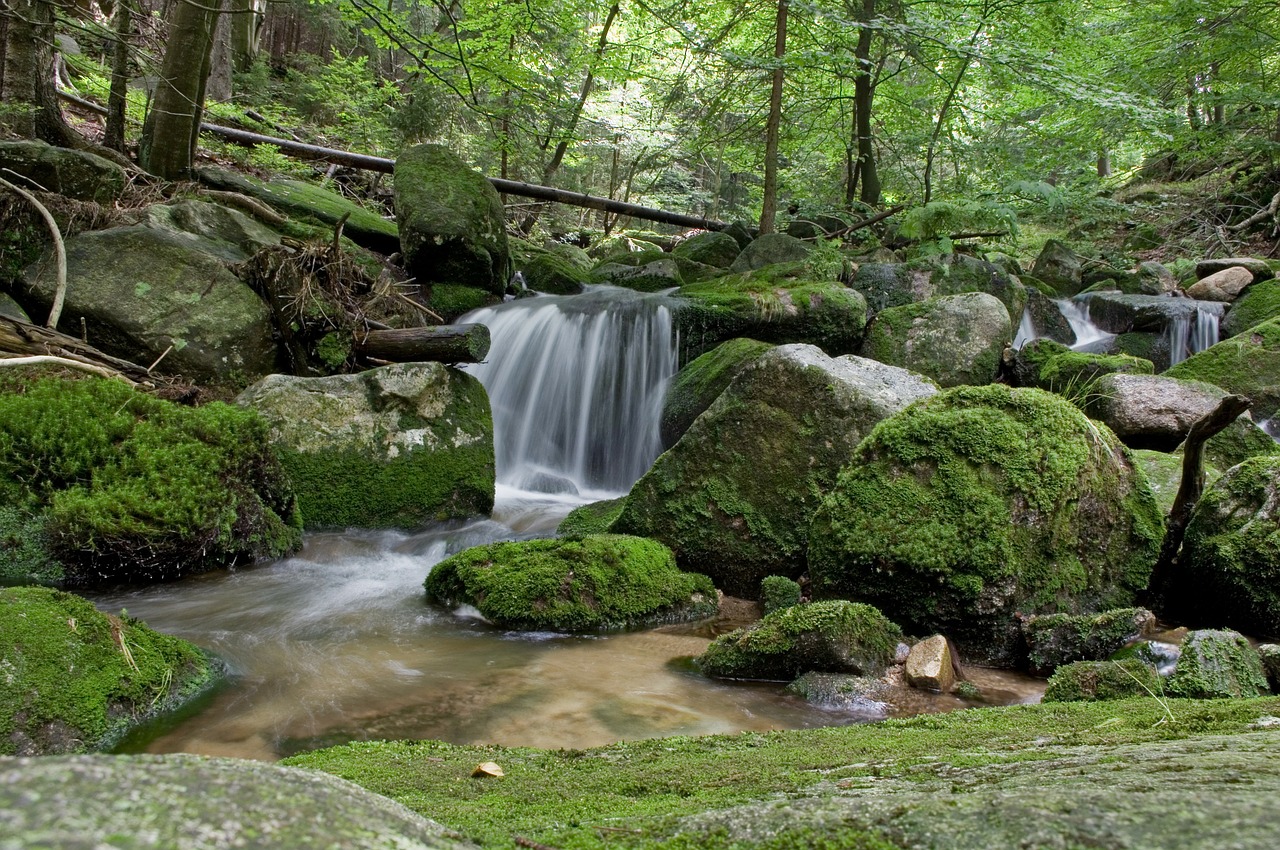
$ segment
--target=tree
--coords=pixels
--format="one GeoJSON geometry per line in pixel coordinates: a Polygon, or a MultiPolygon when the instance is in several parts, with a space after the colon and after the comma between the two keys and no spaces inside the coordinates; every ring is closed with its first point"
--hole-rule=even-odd
{"type": "Polygon", "coordinates": [[[42,140],[54,145],[84,147],[86,142],[65,122],[58,104],[53,75],[54,5],[48,0],[0,0],[0,13],[6,20],[3,73],[0,77],[0,103],[4,107],[0,121],[18,135],[42,140]]]}
{"type": "Polygon", "coordinates": [[[786,50],[788,7],[788,0],[778,0],[775,30],[774,59],[776,63],[771,76],[771,90],[765,138],[763,196],[759,232],[765,234],[774,232],[777,204],[778,139],[781,120],[784,77],[785,72],[783,62],[786,50]]]}
{"type": "Polygon", "coordinates": [[[157,176],[168,179],[184,179],[190,176],[203,109],[206,82],[209,74],[214,32],[219,12],[216,6],[203,5],[195,0],[180,0],[175,4],[167,48],[154,98],[146,119],[139,153],[142,166],[157,176]]]}

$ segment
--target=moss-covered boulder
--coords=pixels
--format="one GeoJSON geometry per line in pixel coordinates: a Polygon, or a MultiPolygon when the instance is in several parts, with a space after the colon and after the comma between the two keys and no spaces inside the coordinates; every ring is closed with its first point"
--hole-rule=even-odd
{"type": "Polygon", "coordinates": [[[803,261],[813,249],[812,245],[797,238],[783,233],[772,233],[759,236],[753,240],[738,254],[729,267],[734,273],[743,273],[763,268],[770,265],[803,261]]]}
{"type": "Polygon", "coordinates": [[[1145,588],[1163,535],[1163,523],[1152,492],[1117,439],[1062,398],[1039,390],[993,386],[956,388],[916,404],[881,423],[857,449],[814,518],[809,531],[809,565],[815,595],[869,601],[912,632],[942,632],[957,642],[968,658],[1013,662],[1019,637],[1015,614],[1083,613],[1133,605],[1134,595],[1145,588]]]}
{"type": "Polygon", "coordinates": [[[1093,382],[1084,400],[1084,408],[1091,417],[1103,422],[1129,447],[1172,452],[1184,440],[1191,425],[1214,410],[1227,393],[1210,384],[1161,376],[1126,373],[1112,373],[1100,377],[1093,382]]]}
{"type": "Polygon", "coordinates": [[[1193,623],[1236,628],[1256,636],[1280,636],[1280,456],[1253,457],[1231,469],[1208,488],[1196,506],[1188,524],[1181,554],[1166,592],[1183,617],[1193,623]]]}
{"type": "MultiPolygon", "coordinates": [[[[1135,465],[1145,476],[1159,506],[1161,514],[1167,517],[1171,511],[1181,482],[1184,459],[1182,454],[1162,452],[1151,450],[1134,450],[1130,453],[1135,465]]],[[[1211,463],[1206,463],[1202,466],[1205,476],[1205,486],[1210,485],[1222,475],[1221,470],[1211,463]]]]}
{"type": "Polygon", "coordinates": [[[585,284],[592,281],[590,271],[591,261],[582,250],[575,246],[559,243],[546,247],[541,247],[524,240],[514,239],[510,243],[513,265],[516,271],[523,275],[525,285],[530,290],[552,294],[574,294],[580,292],[585,284]]]}
{"type": "Polygon", "coordinates": [[[705,231],[682,241],[673,248],[672,254],[702,264],[718,268],[727,269],[737,257],[741,250],[737,240],[727,233],[716,231],[705,231]]]}
{"type": "Polygon", "coordinates": [[[1155,616],[1146,608],[1123,608],[1092,614],[1077,615],[1063,614],[1033,615],[1022,620],[1021,626],[1027,649],[1027,659],[1032,672],[1045,675],[1066,664],[1078,661],[1100,661],[1108,658],[1155,627],[1155,616]]]}
{"type": "Polygon", "coordinates": [[[46,757],[0,761],[0,816],[7,847],[50,848],[127,847],[133,850],[208,850],[231,847],[288,850],[352,848],[396,848],[400,850],[459,850],[475,846],[457,840],[452,832],[396,803],[347,781],[323,773],[251,761],[175,754],[163,755],[46,757]]]}
{"type": "Polygon", "coordinates": [[[876,609],[867,605],[836,600],[792,606],[767,614],[759,623],[718,637],[696,661],[706,675],[718,678],[788,681],[810,671],[878,676],[894,661],[897,645],[902,639],[901,630],[876,609]]]}
{"type": "MultiPolygon", "coordinates": [[[[274,370],[276,355],[267,305],[196,238],[166,229],[138,225],[84,233],[67,240],[67,290],[59,329],[79,337],[83,318],[90,342],[109,353],[147,365],[165,355],[156,368],[163,373],[177,373],[201,379],[256,377],[274,370]]],[[[48,254],[24,272],[24,286],[29,300],[43,312],[51,305],[58,281],[53,255],[48,254]]]]}
{"type": "MultiPolygon", "coordinates": [[[[642,264],[608,262],[595,267],[591,274],[593,282],[603,283],[630,289],[641,292],[656,292],[681,286],[683,281],[676,259],[659,251],[653,251],[657,256],[642,264]]],[[[646,252],[635,256],[646,256],[650,252],[646,252]]]]}
{"type": "Polygon", "coordinates": [[[1090,397],[1094,382],[1104,375],[1115,374],[1151,375],[1155,366],[1148,360],[1124,354],[1112,355],[1072,350],[1050,339],[1037,339],[1025,345],[1014,354],[1008,375],[1016,386],[1039,388],[1066,395],[1083,403],[1090,397]]]}
{"type": "Polygon", "coordinates": [[[1165,334],[1171,326],[1181,325],[1185,328],[1193,327],[1199,320],[1200,315],[1222,317],[1225,308],[1222,303],[1183,298],[1131,294],[1109,291],[1091,292],[1077,300],[1086,303],[1090,321],[1108,333],[1120,334],[1135,331],[1165,334]]]}
{"type": "Polygon", "coordinates": [[[44,142],[32,140],[0,142],[0,168],[30,181],[17,181],[27,188],[36,188],[78,200],[109,204],[118,199],[125,187],[126,175],[122,167],[104,158],[88,152],[50,146],[44,142]]]}
{"type": "Polygon", "coordinates": [[[145,220],[150,227],[176,234],[193,247],[231,263],[243,262],[262,249],[280,244],[280,234],[240,212],[217,204],[187,199],[168,204],[155,204],[145,210],[145,220]]]}
{"type": "Polygon", "coordinates": [[[1078,661],[1058,667],[1049,680],[1043,698],[1045,703],[1118,700],[1139,697],[1152,697],[1162,693],[1163,687],[1159,676],[1153,667],[1135,658],[1116,661],[1078,661]]]}
{"type": "Polygon", "coordinates": [[[470,311],[501,303],[502,297],[488,290],[475,287],[437,282],[424,288],[422,292],[428,307],[443,318],[446,322],[453,322],[470,311]]]}
{"type": "Polygon", "coordinates": [[[5,697],[0,700],[0,755],[35,755],[87,752],[109,748],[134,726],[182,703],[211,686],[220,673],[220,666],[196,647],[184,640],[156,632],[132,618],[103,614],[84,598],[48,588],[0,588],[0,679],[5,697]]]}
{"type": "Polygon", "coordinates": [[[700,414],[707,409],[743,368],[773,346],[769,344],[745,338],[736,338],[723,343],[688,363],[677,373],[670,385],[664,401],[660,427],[663,444],[668,447],[674,444],[700,414]]]}
{"type": "Polygon", "coordinates": [[[1272,693],[1280,693],[1280,645],[1274,644],[1261,644],[1257,649],[1267,681],[1272,693]]]}
{"type": "Polygon", "coordinates": [[[336,193],[309,182],[281,177],[264,180],[249,174],[215,167],[197,168],[198,180],[214,188],[241,193],[257,199],[280,211],[309,223],[318,223],[330,230],[340,221],[344,221],[342,235],[363,247],[388,256],[399,249],[399,236],[396,224],[336,193]]]}
{"type": "Polygon", "coordinates": [[[406,272],[422,283],[444,282],[478,287],[501,295],[512,273],[510,251],[506,234],[504,213],[500,197],[486,178],[442,145],[424,144],[409,148],[396,159],[394,175],[395,203],[406,272]]]}
{"type": "Polygon", "coordinates": [[[471,605],[497,627],[511,629],[590,633],[706,618],[716,613],[719,596],[708,577],[680,571],[670,550],[656,541],[621,535],[596,535],[570,539],[535,540],[492,544],[470,548],[435,565],[425,581],[427,599],[446,606],[471,605]]]}
{"type": "Polygon", "coordinates": [[[572,510],[557,527],[556,533],[563,537],[579,537],[590,535],[607,533],[620,514],[625,503],[625,496],[583,505],[572,510]]]}
{"type": "Polygon", "coordinates": [[[1050,239],[1045,244],[1032,266],[1031,273],[1034,277],[1050,286],[1061,295],[1070,297],[1080,292],[1084,287],[1082,271],[1083,266],[1082,258],[1064,243],[1058,240],[1050,239]]]}
{"type": "Polygon", "coordinates": [[[1280,443],[1249,416],[1241,416],[1209,440],[1205,447],[1205,455],[1209,462],[1223,470],[1228,469],[1252,457],[1280,455],[1280,443]]]}
{"type": "Polygon", "coordinates": [[[267,445],[266,423],[249,412],[216,402],[199,408],[181,407],[133,390],[119,381],[94,378],[71,381],[46,378],[0,392],[0,503],[5,504],[6,539],[0,542],[0,572],[9,581],[87,585],[160,581],[289,552],[300,543],[300,529],[293,494],[279,463],[267,445]]]}
{"type": "Polygon", "coordinates": [[[868,327],[861,348],[863,356],[922,374],[935,380],[942,387],[992,383],[999,371],[1003,350],[1011,341],[1010,321],[1004,305],[993,296],[982,292],[936,298],[917,304],[887,309],[877,314],[868,327]]]}
{"type": "Polygon", "coordinates": [[[1273,279],[1256,283],[1245,291],[1243,295],[1231,306],[1222,321],[1220,331],[1224,338],[1235,336],[1273,318],[1280,318],[1280,280],[1273,279]]]}
{"type": "Polygon", "coordinates": [[[813,346],[791,345],[769,350],[744,367],[731,384],[634,486],[614,530],[660,539],[674,550],[682,566],[708,574],[726,591],[745,596],[755,595],[761,579],[770,574],[798,576],[804,569],[809,519],[856,446],[877,422],[937,390],[930,381],[898,368],[851,356],[832,359],[813,346]]]}
{"type": "Polygon", "coordinates": [[[486,392],[475,378],[439,363],[391,365],[357,374],[307,379],[272,374],[238,396],[237,403],[257,411],[270,425],[270,437],[295,486],[306,527],[416,527],[427,521],[489,513],[494,498],[494,458],[492,417],[486,392]]]}
{"type": "Polygon", "coordinates": [[[995,296],[1007,309],[1011,323],[1017,325],[1027,302],[1026,289],[1018,279],[995,265],[977,258],[959,254],[949,254],[942,257],[916,260],[909,263],[887,263],[871,262],[860,264],[849,285],[864,294],[870,309],[874,312],[917,303],[941,296],[980,292],[995,296]]]}
{"type": "Polygon", "coordinates": [[[806,343],[818,346],[832,356],[855,352],[862,338],[867,316],[866,302],[859,293],[836,282],[817,279],[801,264],[788,264],[686,285],[678,291],[679,302],[672,312],[686,356],[696,356],[723,342],[740,336],[775,344],[806,343]]]}
{"type": "Polygon", "coordinates": [[[1190,632],[1183,643],[1176,667],[1167,684],[1169,693],[1175,696],[1205,699],[1255,697],[1269,692],[1266,676],[1257,650],[1239,633],[1227,630],[1200,630],[1190,632]]]}
{"type": "Polygon", "coordinates": [[[1268,320],[1196,354],[1167,370],[1165,374],[1172,377],[1204,381],[1248,398],[1253,402],[1252,415],[1258,420],[1268,419],[1280,411],[1280,318],[1268,320]]]}

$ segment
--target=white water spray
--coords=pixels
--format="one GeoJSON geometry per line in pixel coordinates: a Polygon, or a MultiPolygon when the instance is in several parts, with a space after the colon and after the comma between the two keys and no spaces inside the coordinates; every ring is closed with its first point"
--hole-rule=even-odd
{"type": "Polygon", "coordinates": [[[1067,320],[1076,338],[1075,343],[1070,347],[1074,350],[1092,350],[1105,348],[1104,343],[1108,345],[1115,335],[1103,330],[1091,321],[1088,300],[1055,299],[1055,303],[1063,317],[1067,320]]]}
{"type": "Polygon", "coordinates": [[[1209,302],[1198,302],[1193,311],[1176,317],[1167,325],[1166,336],[1170,353],[1170,366],[1180,363],[1188,357],[1215,345],[1219,340],[1219,323],[1222,312],[1221,305],[1208,306],[1209,302]]]}

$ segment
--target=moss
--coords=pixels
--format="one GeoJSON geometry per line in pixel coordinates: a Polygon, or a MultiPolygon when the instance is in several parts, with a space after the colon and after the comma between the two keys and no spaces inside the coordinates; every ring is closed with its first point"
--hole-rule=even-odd
{"type": "Polygon", "coordinates": [[[742,250],[734,238],[725,233],[716,231],[707,231],[693,236],[681,242],[673,248],[673,255],[699,263],[719,268],[728,268],[742,250]]]}
{"type": "Polygon", "coordinates": [[[1280,457],[1264,456],[1249,459],[1236,466],[1205,491],[1188,522],[1182,550],[1171,584],[1171,602],[1193,623],[1232,627],[1263,636],[1280,636],[1280,510],[1275,505],[1280,486],[1280,457]]]}
{"type": "Polygon", "coordinates": [[[870,602],[914,632],[944,632],[969,651],[996,658],[1013,650],[1013,613],[1081,612],[1129,605],[1146,584],[1163,533],[1156,501],[1113,435],[1059,397],[1036,390],[994,386],[957,388],[918,403],[883,422],[861,443],[814,518],[810,531],[809,564],[816,596],[844,596],[870,602]]]}
{"type": "Polygon", "coordinates": [[[1254,418],[1259,421],[1271,418],[1280,408],[1280,317],[1266,321],[1194,355],[1169,369],[1164,374],[1174,377],[1206,381],[1233,393],[1242,394],[1254,402],[1252,411],[1254,418]]]}
{"type": "MultiPolygon", "coordinates": [[[[551,294],[573,294],[581,291],[583,286],[592,280],[588,270],[565,253],[536,246],[524,240],[512,239],[511,246],[514,266],[523,276],[528,289],[551,294]]],[[[568,249],[573,246],[561,246],[568,249]]]]}
{"type": "Polygon", "coordinates": [[[50,552],[46,527],[46,519],[43,514],[30,514],[13,506],[0,506],[0,586],[30,584],[57,586],[66,578],[64,568],[50,552]]]}
{"type": "Polygon", "coordinates": [[[615,499],[605,500],[580,506],[569,513],[557,528],[557,534],[563,537],[579,537],[595,534],[608,533],[625,506],[626,498],[620,497],[615,499]]]}
{"type": "Polygon", "coordinates": [[[257,415],[218,402],[196,408],[181,407],[134,391],[119,381],[91,378],[72,381],[40,378],[22,392],[0,393],[0,498],[15,507],[44,517],[51,554],[66,566],[67,579],[74,583],[162,580],[260,557],[275,557],[294,549],[301,540],[293,494],[274,454],[266,447],[267,427],[257,415]]]}
{"type": "Polygon", "coordinates": [[[1082,661],[1099,661],[1107,658],[1141,635],[1144,630],[1154,625],[1155,620],[1151,612],[1141,608],[1124,608],[1088,615],[1053,614],[1028,618],[1021,626],[1028,648],[1028,661],[1033,672],[1046,673],[1071,662],[1082,661]]]}
{"type": "Polygon", "coordinates": [[[1223,336],[1234,336],[1250,329],[1266,321],[1280,317],[1280,280],[1272,279],[1260,281],[1247,288],[1231,306],[1222,323],[1223,336]]]}
{"type": "Polygon", "coordinates": [[[1043,699],[1044,703],[1117,700],[1161,694],[1162,684],[1158,675],[1152,667],[1138,660],[1117,661],[1080,661],[1060,666],[1049,680],[1043,699]]]}
{"type": "MultiPolygon", "coordinates": [[[[869,804],[881,799],[888,809],[801,818],[736,845],[757,846],[760,841],[812,840],[842,835],[862,822],[870,832],[897,828],[892,846],[980,847],[1017,846],[1018,838],[982,841],[970,833],[964,843],[954,832],[961,806],[975,799],[989,812],[1008,811],[989,791],[1020,775],[1040,800],[1073,780],[1089,784],[1108,797],[1115,811],[1144,799],[1153,806],[1138,822],[1134,846],[1153,846],[1148,833],[1181,810],[1169,805],[1169,784],[1152,780],[1174,749],[1193,748],[1220,755],[1214,769],[1192,784],[1189,770],[1177,773],[1180,790],[1205,795],[1221,813],[1227,792],[1256,790],[1260,813],[1274,809],[1273,784],[1265,767],[1244,783],[1223,783],[1224,766],[1240,763],[1230,756],[1245,739],[1255,740],[1261,753],[1274,748],[1274,733],[1250,729],[1259,717],[1280,714],[1280,699],[1205,702],[1168,700],[1175,724],[1153,698],[1106,703],[1059,703],[969,710],[868,724],[805,730],[625,742],[590,750],[542,750],[488,746],[458,746],[436,741],[362,742],[291,758],[287,763],[332,772],[429,816],[486,847],[510,847],[514,835],[564,850],[720,845],[701,829],[689,836],[690,818],[721,818],[719,830],[748,822],[744,807],[759,801],[776,812],[795,800],[819,803],[845,796],[869,804]],[[922,837],[909,816],[921,807],[947,836],[922,837]],[[476,763],[493,760],[507,772],[500,781],[469,778],[476,763]],[[1115,784],[1126,764],[1140,761],[1133,770],[1134,790],[1118,793],[1115,784]],[[944,810],[928,809],[930,798],[944,810]]],[[[1201,820],[1200,832],[1183,835],[1182,847],[1194,834],[1208,838],[1195,846],[1211,847],[1220,836],[1216,819],[1204,820],[1204,807],[1182,807],[1201,820]]],[[[1043,828],[1048,812],[1009,823],[1024,836],[1043,828]]],[[[1065,798],[1052,808],[1056,817],[1072,809],[1065,798]]],[[[1274,833],[1269,842],[1249,843],[1249,849],[1274,846],[1274,833]]]]}
{"type": "Polygon", "coordinates": [[[7,698],[0,700],[0,754],[23,755],[100,750],[107,748],[134,724],[189,699],[214,681],[218,669],[198,648],[178,638],[157,633],[136,620],[99,613],[89,601],[56,590],[31,587],[0,589],[0,678],[7,698]]]}
{"type": "Polygon", "coordinates": [[[655,541],[619,535],[601,535],[570,539],[534,540],[472,547],[435,565],[425,582],[428,599],[446,605],[472,604],[488,619],[501,628],[579,632],[599,632],[661,622],[704,618],[715,613],[718,603],[715,588],[705,576],[678,571],[671,551],[655,541]]]}
{"type": "Polygon", "coordinates": [[[796,581],[784,576],[766,576],[761,583],[760,601],[764,614],[768,615],[774,611],[800,604],[802,595],[801,587],[796,581]]]}
{"type": "Polygon", "coordinates": [[[1258,653],[1248,641],[1237,632],[1223,630],[1202,630],[1191,632],[1183,643],[1177,666],[1168,682],[1168,691],[1176,696],[1207,699],[1256,696],[1268,692],[1267,680],[1258,653]]]}
{"type": "Polygon", "coordinates": [[[683,434],[697,417],[708,408],[744,366],[773,346],[752,339],[738,338],[723,343],[685,365],[672,380],[665,399],[662,413],[661,428],[664,445],[671,445],[683,434]]]}
{"type": "Polygon", "coordinates": [[[984,384],[992,382],[998,374],[1004,349],[1011,339],[1011,329],[1003,307],[995,297],[981,292],[932,298],[924,302],[886,309],[878,313],[867,329],[861,352],[863,356],[923,374],[937,381],[942,388],[964,384],[984,384]]]}
{"type": "Polygon", "coordinates": [[[878,676],[893,662],[897,645],[902,639],[901,630],[873,606],[839,600],[796,605],[772,611],[755,625],[723,635],[716,639],[697,660],[705,675],[721,678],[764,679],[786,681],[811,671],[878,676]]]}
{"type": "Polygon", "coordinates": [[[1154,375],[1154,366],[1151,361],[1125,354],[1112,355],[1083,352],[1067,351],[1049,358],[1044,364],[1040,372],[1038,386],[1061,394],[1071,389],[1087,386],[1103,375],[1116,373],[1142,375],[1154,375]]]}
{"type": "MultiPolygon", "coordinates": [[[[1252,421],[1241,417],[1212,437],[1205,445],[1205,455],[1208,461],[1221,470],[1229,469],[1250,458],[1280,455],[1280,444],[1252,421]]],[[[1206,480],[1206,486],[1212,483],[1220,473],[1211,472],[1211,480],[1206,480]]]]}
{"type": "MultiPolygon", "coordinates": [[[[1148,450],[1132,450],[1131,454],[1136,467],[1142,471],[1155,497],[1162,515],[1167,517],[1171,511],[1181,482],[1184,457],[1180,454],[1148,450]]],[[[1223,474],[1213,465],[1207,463],[1202,467],[1205,475],[1205,487],[1209,486],[1223,474]]]]}
{"type": "Polygon", "coordinates": [[[469,312],[496,303],[500,300],[489,291],[475,287],[442,283],[434,283],[430,288],[427,304],[432,310],[448,321],[452,321],[469,312]]]}
{"type": "Polygon", "coordinates": [[[345,333],[331,332],[320,339],[316,346],[316,353],[320,360],[332,371],[339,371],[350,357],[352,352],[352,344],[351,337],[345,333]]]}

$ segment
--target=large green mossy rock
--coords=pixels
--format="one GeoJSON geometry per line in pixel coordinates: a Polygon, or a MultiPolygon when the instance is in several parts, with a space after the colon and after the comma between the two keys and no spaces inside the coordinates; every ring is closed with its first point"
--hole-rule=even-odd
{"type": "Polygon", "coordinates": [[[813,249],[812,245],[792,236],[781,233],[763,234],[751,241],[737,256],[729,266],[730,270],[737,273],[743,273],[763,268],[770,265],[803,261],[813,249]]]}
{"type": "Polygon", "coordinates": [[[0,848],[128,848],[132,850],[220,850],[224,848],[274,848],[278,850],[346,850],[350,848],[396,848],[400,850],[452,850],[469,847],[445,828],[384,797],[327,774],[252,761],[176,754],[169,755],[87,756],[0,760],[0,848]]]}
{"type": "Polygon", "coordinates": [[[1252,415],[1258,421],[1273,417],[1280,409],[1280,318],[1268,320],[1196,354],[1167,370],[1164,374],[1173,377],[1204,381],[1248,398],[1253,402],[1252,415]]]}
{"type": "Polygon", "coordinates": [[[388,256],[400,249],[397,225],[364,208],[339,194],[308,182],[280,177],[265,181],[252,175],[214,167],[196,169],[200,182],[215,188],[249,195],[289,215],[325,225],[330,229],[340,221],[344,221],[342,234],[358,245],[388,256]]]}
{"type": "Polygon", "coordinates": [[[312,378],[271,375],[244,391],[235,401],[258,412],[270,425],[270,437],[295,486],[306,527],[416,527],[428,521],[487,514],[492,508],[494,493],[494,460],[492,416],[485,388],[473,377],[439,363],[394,364],[357,374],[312,378]]]}
{"type": "Polygon", "coordinates": [[[670,550],[656,541],[621,535],[593,535],[576,538],[511,542],[472,547],[433,566],[425,582],[427,599],[448,606],[471,605],[499,628],[586,633],[700,619],[714,615],[719,605],[716,591],[708,577],[680,571],[670,550]]]}
{"type": "Polygon", "coordinates": [[[874,312],[921,302],[941,296],[980,292],[995,296],[1006,306],[1011,324],[1017,326],[1027,301],[1026,289],[1018,279],[991,263],[965,255],[951,254],[940,258],[914,261],[910,263],[863,263],[857,270],[850,285],[864,294],[870,309],[874,312]]]}
{"type": "Polygon", "coordinates": [[[737,595],[754,596],[765,575],[799,576],[804,568],[809,519],[856,446],[876,423],[937,390],[932,382],[904,370],[853,356],[830,359],[814,346],[787,345],[765,352],[745,366],[730,385],[635,485],[613,530],[656,538],[674,549],[681,566],[710,575],[720,588],[737,595]]]}
{"type": "Polygon", "coordinates": [[[737,338],[723,343],[683,366],[670,384],[664,403],[660,427],[663,444],[668,447],[674,444],[700,414],[709,407],[738,373],[756,358],[774,346],[751,339],[737,338]]]}
{"type": "MultiPolygon", "coordinates": [[[[156,368],[159,372],[203,379],[242,379],[269,373],[275,368],[276,355],[267,305],[196,238],[169,230],[140,225],[83,233],[67,240],[67,290],[59,329],[80,337],[83,318],[90,342],[106,352],[146,365],[165,355],[156,368]]],[[[49,253],[23,273],[29,299],[47,311],[57,286],[55,261],[49,253]]]]}
{"type": "MultiPolygon", "coordinates": [[[[186,701],[212,685],[220,673],[219,665],[187,641],[161,634],[128,617],[103,614],[84,598],[48,588],[0,588],[0,680],[5,698],[0,699],[0,755],[36,755],[87,752],[109,748],[135,726],[186,701]]],[[[0,814],[0,847],[4,839],[4,816],[0,814]]]]}
{"type": "Polygon", "coordinates": [[[1246,416],[1241,416],[1209,440],[1205,447],[1206,459],[1220,469],[1228,469],[1252,457],[1280,455],[1280,444],[1251,418],[1246,416]]]}
{"type": "Polygon", "coordinates": [[[716,639],[696,661],[706,675],[719,678],[789,681],[809,671],[880,676],[893,661],[903,632],[872,606],[842,601],[826,601],[792,606],[768,613],[758,624],[731,632],[716,639]]]}
{"type": "Polygon", "coordinates": [[[504,291],[512,272],[510,251],[506,234],[504,212],[500,197],[487,179],[444,146],[424,143],[410,148],[397,157],[394,174],[395,203],[406,272],[422,283],[445,282],[482,288],[500,295],[504,291]]]}
{"type": "Polygon", "coordinates": [[[1235,336],[1257,325],[1274,318],[1280,318],[1280,280],[1271,279],[1259,282],[1248,288],[1231,306],[1221,324],[1221,333],[1225,337],[1235,336]]]}
{"type": "Polygon", "coordinates": [[[677,293],[680,300],[672,313],[685,351],[695,356],[729,339],[745,337],[775,344],[806,343],[818,346],[832,356],[855,352],[862,338],[867,316],[866,302],[859,293],[837,282],[814,279],[801,264],[787,264],[683,286],[677,293]]]}
{"type": "Polygon", "coordinates": [[[742,249],[735,238],[727,233],[716,231],[706,231],[695,235],[677,244],[672,251],[674,256],[717,268],[728,269],[742,249]]]}
{"type": "Polygon", "coordinates": [[[580,506],[572,510],[557,527],[556,532],[563,537],[579,537],[595,534],[608,533],[625,505],[625,496],[613,499],[600,501],[580,506]]]}
{"type": "MultiPolygon", "coordinates": [[[[1184,460],[1183,455],[1152,450],[1134,450],[1130,452],[1135,465],[1144,474],[1160,508],[1161,515],[1167,517],[1171,511],[1181,482],[1184,460]]],[[[1222,475],[1221,471],[1209,462],[1201,465],[1205,476],[1205,486],[1210,485],[1222,475]]]]}
{"type": "Polygon", "coordinates": [[[1166,592],[1183,617],[1193,623],[1232,627],[1257,636],[1280,636],[1280,456],[1263,456],[1249,459],[1231,469],[1208,488],[1197,504],[1186,529],[1183,548],[1166,592]]]}
{"type": "Polygon", "coordinates": [[[1126,659],[1117,661],[1104,660],[1078,661],[1060,666],[1050,677],[1043,698],[1044,703],[1123,700],[1138,697],[1153,697],[1163,692],[1163,686],[1159,676],[1153,667],[1137,659],[1126,659]]]}
{"type": "Polygon", "coordinates": [[[0,168],[8,172],[5,177],[12,180],[14,174],[27,179],[14,181],[25,188],[54,193],[78,200],[109,204],[118,199],[125,187],[126,175],[122,167],[104,158],[88,152],[50,146],[40,140],[0,141],[0,168]]]}
{"type": "Polygon", "coordinates": [[[1025,345],[1015,353],[1010,370],[1010,379],[1018,386],[1044,389],[1084,401],[1088,398],[1093,384],[1102,376],[1112,374],[1151,375],[1155,370],[1151,361],[1124,354],[1111,355],[1071,350],[1066,346],[1049,339],[1037,339],[1025,345]]]}
{"type": "Polygon", "coordinates": [[[1061,397],[1037,390],[992,386],[956,388],[918,403],[879,424],[855,452],[815,516],[809,532],[809,564],[815,595],[867,601],[914,633],[940,632],[955,640],[970,659],[1012,662],[1019,639],[1016,614],[1079,613],[1131,606],[1136,593],[1145,588],[1163,535],[1163,523],[1153,494],[1116,438],[1061,397]]]}
{"type": "Polygon", "coordinates": [[[560,243],[547,247],[542,247],[524,240],[512,239],[510,243],[513,266],[522,276],[527,289],[550,294],[575,294],[582,291],[584,285],[593,281],[590,272],[592,262],[585,252],[575,246],[560,243]]]}
{"type": "Polygon", "coordinates": [[[6,581],[91,585],[161,581],[254,560],[282,556],[299,546],[301,534],[293,493],[278,460],[267,445],[267,424],[249,412],[217,402],[195,408],[179,406],[135,391],[119,381],[95,378],[71,381],[46,378],[13,385],[0,395],[0,504],[4,504],[0,545],[0,573],[6,581]]]}
{"type": "Polygon", "coordinates": [[[1183,642],[1175,670],[1168,680],[1168,692],[1176,696],[1203,699],[1254,697],[1270,692],[1259,654],[1249,641],[1237,632],[1226,630],[1200,630],[1190,632],[1183,642]]]}
{"type": "Polygon", "coordinates": [[[1063,242],[1052,239],[1046,242],[1041,252],[1034,261],[1031,272],[1037,279],[1047,284],[1062,296],[1073,296],[1081,291],[1084,287],[1082,276],[1082,258],[1063,242]]]}
{"type": "Polygon", "coordinates": [[[1003,350],[1010,343],[1012,336],[1010,320],[1004,305],[994,296],[982,293],[938,297],[921,303],[886,309],[877,314],[868,327],[861,349],[863,356],[925,375],[944,387],[972,384],[980,385],[992,382],[999,372],[1003,350]]]}
{"type": "Polygon", "coordinates": [[[1045,675],[1066,664],[1079,661],[1100,661],[1105,660],[1145,633],[1154,629],[1156,621],[1151,611],[1143,608],[1124,608],[1093,614],[1078,615],[1064,614],[1033,615],[1022,620],[1020,625],[1026,643],[1029,666],[1033,673],[1045,675]]]}

